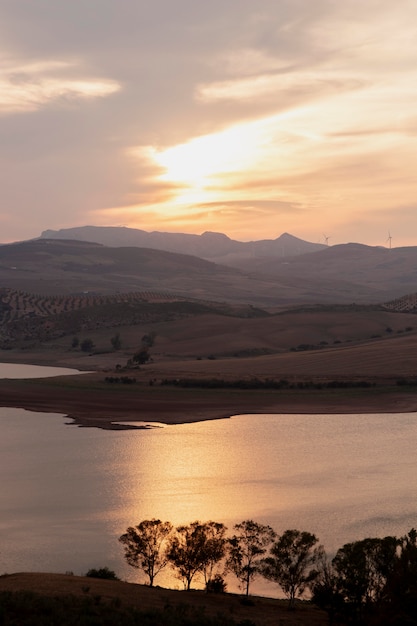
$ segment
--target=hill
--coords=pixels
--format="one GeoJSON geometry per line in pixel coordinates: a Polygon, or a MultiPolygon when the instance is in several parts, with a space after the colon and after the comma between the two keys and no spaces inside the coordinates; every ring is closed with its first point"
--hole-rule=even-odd
{"type": "Polygon", "coordinates": [[[284,623],[288,626],[326,626],[327,615],[307,602],[299,602],[295,611],[288,612],[287,601],[258,597],[252,597],[246,602],[239,596],[232,594],[207,594],[203,592],[183,592],[117,581],[103,580],[78,576],[40,573],[20,573],[11,575],[0,576],[0,606],[2,617],[7,624],[34,624],[36,619],[38,624],[73,624],[77,623],[90,624],[143,624],[147,626],[234,626],[254,624],[258,626],[272,626],[278,623],[284,623]]]}
{"type": "Polygon", "coordinates": [[[252,281],[252,298],[266,305],[273,300],[278,304],[304,303],[379,302],[399,298],[416,290],[417,247],[389,248],[369,246],[353,243],[329,246],[307,242],[286,233],[273,240],[237,242],[220,233],[205,233],[201,235],[191,235],[176,233],[148,233],[144,231],[126,228],[85,226],[57,231],[45,231],[40,237],[86,239],[112,246],[122,246],[131,245],[192,254],[244,272],[252,281]],[[266,294],[268,290],[275,295],[268,301],[266,294]],[[254,287],[253,280],[258,283],[258,287],[254,287]]]}
{"type": "Polygon", "coordinates": [[[144,248],[112,248],[89,242],[42,239],[0,246],[0,347],[3,361],[45,363],[90,370],[124,367],[141,348],[144,340],[152,339],[148,354],[152,360],[139,374],[143,380],[181,377],[239,379],[252,377],[320,382],[334,379],[396,382],[399,378],[415,378],[414,356],[417,334],[415,296],[382,300],[375,304],[358,304],[361,297],[400,290],[402,278],[412,281],[415,248],[386,250],[353,245],[337,246],[306,255],[300,255],[282,265],[289,270],[286,288],[284,281],[271,275],[251,273],[219,265],[197,257],[144,248]],[[345,290],[343,267],[346,275],[357,274],[352,290],[345,290]],[[335,304],[341,292],[350,304],[335,304]],[[375,269],[374,291],[367,284],[375,269]],[[313,302],[322,300],[322,305],[308,304],[308,295],[313,302]],[[315,280],[316,293],[307,291],[315,280]],[[331,278],[338,266],[340,277],[331,278]],[[81,347],[84,340],[88,340],[88,348],[81,347]],[[387,280],[382,286],[382,273],[387,280]]]}
{"type": "Polygon", "coordinates": [[[111,248],[96,243],[65,240],[52,240],[42,239],[0,246],[0,286],[50,295],[91,293],[96,294],[113,294],[118,292],[147,291],[171,294],[182,297],[253,304],[261,306],[274,306],[291,301],[304,301],[304,285],[297,287],[266,277],[250,275],[246,272],[217,264],[193,256],[150,249],[133,247],[111,248]]]}
{"type": "Polygon", "coordinates": [[[368,343],[385,342],[394,336],[407,335],[410,342],[417,332],[416,314],[387,310],[381,306],[363,306],[357,305],[301,307],[275,312],[252,306],[191,299],[149,291],[112,294],[91,294],[48,296],[4,288],[0,292],[0,346],[3,350],[3,359],[22,351],[37,351],[68,363],[85,359],[99,367],[125,363],[139,349],[143,336],[152,337],[152,357],[154,361],[178,359],[245,359],[267,355],[306,352],[325,352],[348,344],[352,347],[368,343]],[[79,343],[88,336],[95,348],[83,354],[79,343]],[[111,341],[116,333],[119,337],[117,349],[113,349],[111,341]]]}
{"type": "Polygon", "coordinates": [[[282,259],[250,259],[240,263],[241,269],[222,265],[194,256],[147,248],[129,247],[110,247],[91,242],[40,239],[0,246],[0,286],[44,295],[81,294],[85,293],[106,294],[140,291],[158,292],[182,298],[250,304],[261,307],[286,307],[302,304],[379,303],[395,299],[415,291],[415,268],[417,264],[417,248],[399,248],[391,250],[353,244],[329,247],[320,251],[282,259]]]}

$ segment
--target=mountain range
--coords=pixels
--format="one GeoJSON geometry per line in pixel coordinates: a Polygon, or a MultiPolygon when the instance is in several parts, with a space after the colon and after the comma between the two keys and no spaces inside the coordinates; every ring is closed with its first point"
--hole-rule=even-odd
{"type": "Polygon", "coordinates": [[[206,233],[199,235],[164,233],[150,233],[130,228],[86,226],[56,231],[47,230],[37,239],[0,246],[0,286],[41,294],[112,293],[150,291],[203,300],[219,301],[258,306],[285,308],[307,304],[379,304],[417,291],[417,247],[383,248],[353,243],[329,246],[304,241],[286,233],[273,240],[238,242],[220,233],[206,233]]]}
{"type": "Polygon", "coordinates": [[[55,230],[47,230],[41,233],[41,238],[48,239],[71,239],[80,241],[101,243],[106,246],[115,247],[142,247],[196,256],[221,264],[232,265],[248,258],[280,257],[291,256],[317,251],[324,249],[326,245],[307,242],[285,232],[274,240],[263,240],[244,242],[233,240],[223,233],[211,232],[205,232],[200,235],[180,233],[152,232],[125,227],[108,227],[84,226],[74,228],[55,230]]]}

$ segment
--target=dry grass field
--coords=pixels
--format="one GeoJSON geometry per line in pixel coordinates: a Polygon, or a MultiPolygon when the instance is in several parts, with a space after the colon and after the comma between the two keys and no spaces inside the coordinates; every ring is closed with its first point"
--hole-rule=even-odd
{"type": "Polygon", "coordinates": [[[307,602],[299,602],[295,611],[288,610],[286,601],[251,596],[251,604],[242,602],[242,597],[234,594],[208,594],[196,591],[184,592],[146,586],[130,583],[59,574],[19,573],[11,575],[0,576],[0,591],[29,591],[52,597],[66,595],[82,597],[88,596],[103,604],[114,604],[116,600],[122,607],[131,606],[141,610],[156,609],[162,611],[169,606],[185,611],[200,613],[214,618],[221,613],[233,619],[238,623],[245,620],[258,626],[324,626],[328,623],[326,614],[307,602]]]}
{"type": "Polygon", "coordinates": [[[379,340],[308,351],[283,353],[254,357],[202,359],[160,356],[155,355],[154,361],[134,370],[114,370],[114,361],[120,354],[89,356],[64,352],[5,353],[8,359],[17,361],[45,362],[83,368],[99,369],[94,373],[76,376],[29,380],[0,380],[0,404],[4,406],[17,406],[29,409],[69,414],[79,424],[113,428],[112,421],[159,421],[170,423],[210,419],[245,413],[356,413],[417,411],[417,388],[415,384],[398,386],[397,381],[405,378],[414,384],[417,378],[416,358],[417,350],[417,337],[414,333],[406,336],[398,335],[379,340]],[[193,379],[225,381],[249,380],[271,379],[275,381],[286,379],[295,388],[273,389],[238,389],[229,384],[212,388],[188,388],[161,384],[162,380],[193,379]],[[135,384],[109,384],[105,378],[123,375],[136,380],[135,384]],[[369,383],[370,387],[325,388],[329,381],[352,384],[369,383]],[[313,383],[315,388],[297,388],[307,381],[313,383]]]}

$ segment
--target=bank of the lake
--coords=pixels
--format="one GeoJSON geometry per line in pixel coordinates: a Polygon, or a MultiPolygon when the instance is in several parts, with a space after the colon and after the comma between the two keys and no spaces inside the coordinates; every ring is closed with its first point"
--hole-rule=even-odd
{"type": "Polygon", "coordinates": [[[77,425],[105,428],[120,428],[112,422],[135,422],[143,420],[169,423],[183,423],[228,417],[232,415],[248,413],[305,414],[390,413],[413,412],[417,411],[417,391],[412,388],[384,385],[368,388],[326,389],[283,389],[279,390],[222,388],[218,389],[182,388],[152,384],[133,371],[132,376],[138,376],[138,382],[129,385],[108,383],[104,380],[109,374],[102,372],[88,374],[21,380],[6,379],[0,380],[0,406],[18,407],[33,411],[60,413],[70,416],[77,425]]]}

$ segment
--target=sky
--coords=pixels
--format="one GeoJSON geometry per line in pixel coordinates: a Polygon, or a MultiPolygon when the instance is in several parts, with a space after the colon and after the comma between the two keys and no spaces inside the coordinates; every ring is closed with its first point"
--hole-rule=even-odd
{"type": "Polygon", "coordinates": [[[237,240],[274,239],[285,231],[312,242],[344,243],[352,241],[394,247],[417,244],[417,0],[163,0],[0,0],[0,242],[37,238],[43,230],[86,225],[125,226],[151,231],[199,233],[207,231],[222,232],[237,240]]]}

